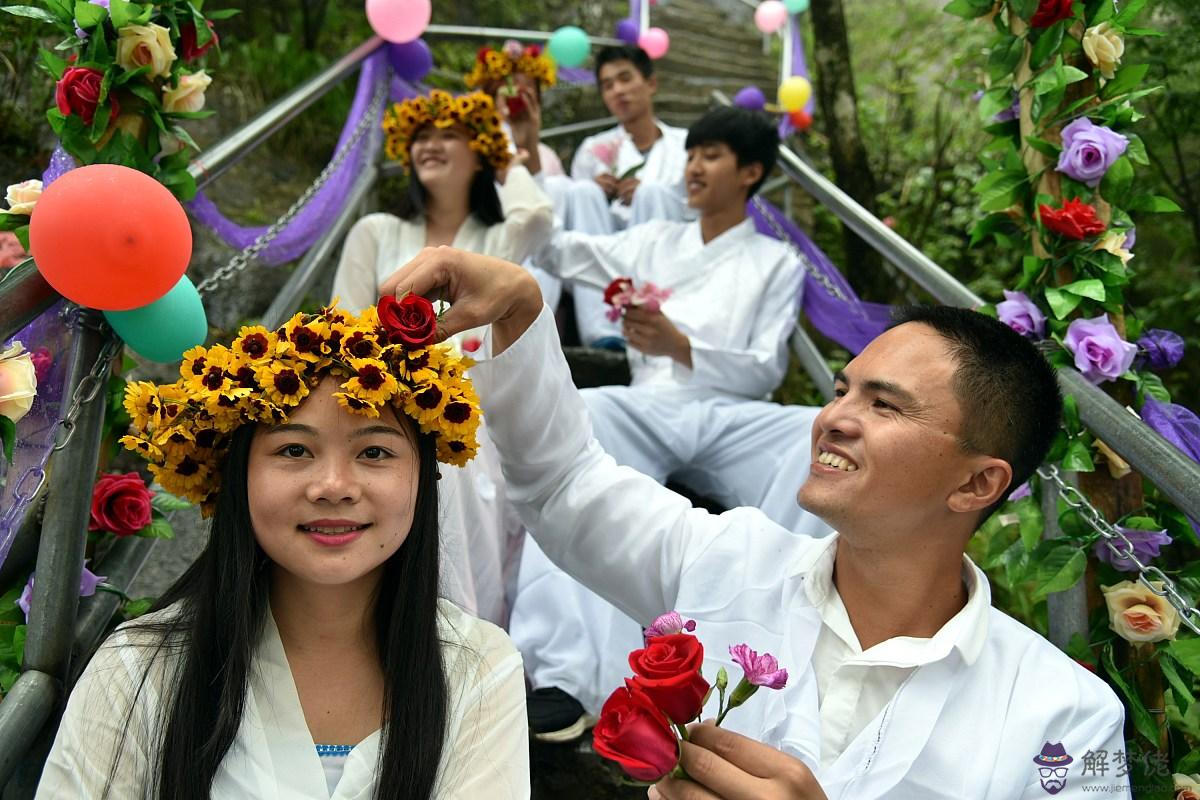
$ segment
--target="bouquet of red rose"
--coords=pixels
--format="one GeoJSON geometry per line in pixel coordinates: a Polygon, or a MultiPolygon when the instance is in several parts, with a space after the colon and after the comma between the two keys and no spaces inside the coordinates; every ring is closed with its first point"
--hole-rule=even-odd
{"type": "Polygon", "coordinates": [[[679,765],[680,741],[688,738],[686,724],[697,719],[715,687],[719,697],[716,725],[720,725],[729,711],[744,703],[762,686],[779,690],[787,684],[787,670],[780,669],[775,657],[765,653],[760,655],[743,643],[730,648],[731,657],[743,670],[743,677],[727,697],[728,675],[724,666],[718,670],[714,685],[710,685],[701,673],[704,655],[703,644],[692,634],[697,624],[673,611],[658,618],[645,632],[645,647],[630,653],[629,662],[634,674],[607,699],[593,732],[595,752],[615,762],[634,781],[648,785],[669,774],[683,775],[679,765]]]}
{"type": "Polygon", "coordinates": [[[604,291],[604,301],[609,307],[605,317],[614,322],[622,316],[629,307],[638,307],[653,311],[659,311],[662,305],[671,295],[671,289],[661,289],[648,281],[638,288],[630,277],[620,277],[613,280],[604,291]]]}

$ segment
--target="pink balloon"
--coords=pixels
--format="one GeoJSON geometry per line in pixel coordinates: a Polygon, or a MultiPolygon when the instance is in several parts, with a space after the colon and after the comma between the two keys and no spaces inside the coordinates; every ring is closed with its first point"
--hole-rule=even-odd
{"type": "Polygon", "coordinates": [[[757,28],[765,34],[771,34],[777,32],[785,24],[788,14],[787,8],[781,0],[764,0],[757,8],[754,15],[757,28]]]}
{"type": "Polygon", "coordinates": [[[416,40],[426,30],[431,18],[431,0],[366,0],[366,15],[373,30],[382,38],[392,43],[406,43],[416,40]]]}
{"type": "Polygon", "coordinates": [[[652,59],[658,59],[664,56],[668,51],[670,43],[669,36],[664,29],[656,27],[650,27],[638,37],[638,44],[647,54],[652,59]]]}

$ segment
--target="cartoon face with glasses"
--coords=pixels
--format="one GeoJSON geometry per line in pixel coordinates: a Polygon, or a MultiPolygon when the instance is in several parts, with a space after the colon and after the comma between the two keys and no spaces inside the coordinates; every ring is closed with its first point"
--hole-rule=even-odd
{"type": "Polygon", "coordinates": [[[1061,743],[1052,743],[1046,742],[1043,746],[1041,753],[1032,759],[1038,766],[1039,775],[1042,788],[1050,795],[1055,795],[1064,789],[1067,782],[1068,766],[1073,760],[1061,743]]]}

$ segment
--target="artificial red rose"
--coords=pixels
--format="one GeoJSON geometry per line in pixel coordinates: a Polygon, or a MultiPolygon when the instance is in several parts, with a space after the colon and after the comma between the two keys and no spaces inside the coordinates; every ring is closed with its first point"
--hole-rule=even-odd
{"type": "Polygon", "coordinates": [[[644,648],[630,653],[629,664],[635,675],[631,684],[645,693],[674,723],[684,724],[698,717],[710,686],[700,673],[703,662],[703,646],[695,636],[683,633],[651,637],[644,648]]]}
{"type": "Polygon", "coordinates": [[[630,685],[618,688],[604,703],[599,719],[593,730],[593,747],[598,754],[617,763],[625,773],[635,780],[651,782],[659,779],[672,770],[678,762],[679,752],[678,741],[670,726],[670,722],[646,695],[630,685]]]}
{"type": "Polygon", "coordinates": [[[1030,26],[1034,28],[1046,28],[1061,20],[1073,17],[1073,0],[1040,0],[1036,11],[1030,19],[1030,26]]]}
{"type": "Polygon", "coordinates": [[[180,27],[180,42],[182,55],[185,61],[191,61],[202,57],[215,45],[219,44],[219,37],[215,31],[212,20],[206,20],[207,27],[212,33],[212,38],[202,47],[197,47],[197,30],[193,22],[180,27]]]}
{"type": "MultiPolygon", "coordinates": [[[[68,67],[56,86],[56,104],[61,113],[67,116],[76,114],[88,125],[92,124],[99,102],[103,73],[98,70],[82,67],[68,67]]],[[[110,119],[116,119],[119,115],[119,104],[114,96],[110,96],[109,101],[112,108],[110,119]]]]}
{"type": "Polygon", "coordinates": [[[515,119],[519,118],[526,113],[528,109],[528,105],[524,98],[518,95],[504,97],[507,106],[508,118],[515,119]]]}
{"type": "Polygon", "coordinates": [[[606,304],[610,305],[614,305],[614,299],[617,295],[627,293],[632,293],[634,288],[632,279],[627,277],[618,277],[611,282],[605,289],[603,299],[606,304]]]}
{"type": "Polygon", "coordinates": [[[1041,221],[1046,228],[1068,239],[1078,241],[1091,236],[1096,236],[1105,231],[1106,225],[1097,217],[1094,207],[1081,202],[1078,197],[1064,202],[1061,209],[1055,209],[1045,204],[1039,206],[1041,221]]]}
{"type": "Polygon", "coordinates": [[[492,51],[492,48],[488,46],[482,46],[477,52],[477,61],[481,62],[485,62],[487,54],[492,51]]]}
{"type": "Polygon", "coordinates": [[[120,537],[134,535],[152,521],[151,499],[155,495],[146,486],[140,475],[136,471],[123,474],[110,473],[102,475],[94,486],[89,525],[89,530],[110,532],[120,537]]]}
{"type": "Polygon", "coordinates": [[[411,348],[424,347],[433,341],[436,333],[437,319],[431,302],[422,296],[412,294],[408,294],[399,300],[392,296],[381,297],[377,307],[379,320],[387,333],[389,342],[393,344],[403,344],[411,348]]]}

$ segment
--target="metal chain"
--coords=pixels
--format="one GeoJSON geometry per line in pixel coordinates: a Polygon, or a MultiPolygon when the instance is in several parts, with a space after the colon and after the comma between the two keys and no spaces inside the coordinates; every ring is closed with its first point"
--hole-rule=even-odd
{"type": "Polygon", "coordinates": [[[1190,604],[1178,590],[1175,583],[1158,567],[1143,563],[1136,554],[1133,543],[1115,526],[1111,524],[1083,493],[1063,479],[1062,474],[1056,465],[1050,464],[1039,468],[1038,473],[1042,479],[1053,483],[1057,488],[1060,496],[1066,505],[1075,510],[1088,525],[1100,534],[1105,545],[1116,557],[1127,560],[1135,565],[1139,574],[1139,582],[1157,596],[1166,598],[1179,612],[1182,620],[1193,632],[1200,634],[1200,625],[1196,621],[1200,616],[1200,610],[1190,604]],[[1161,582],[1163,588],[1159,589],[1152,584],[1151,580],[1161,582]]]}
{"type": "Polygon", "coordinates": [[[359,121],[351,135],[314,181],[283,215],[252,243],[236,255],[225,265],[216,271],[197,286],[197,292],[203,296],[245,269],[253,259],[275,239],[280,233],[323,187],[333,173],[339,169],[357,144],[370,129],[378,123],[379,116],[388,93],[389,88],[387,80],[380,80],[377,84],[368,109],[359,121]]]}
{"type": "Polygon", "coordinates": [[[798,247],[784,231],[773,213],[766,206],[760,197],[756,196],[751,201],[764,219],[778,240],[790,247],[801,263],[806,272],[813,278],[832,296],[848,304],[850,301],[841,290],[802,253],[798,247]]]}

